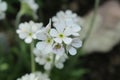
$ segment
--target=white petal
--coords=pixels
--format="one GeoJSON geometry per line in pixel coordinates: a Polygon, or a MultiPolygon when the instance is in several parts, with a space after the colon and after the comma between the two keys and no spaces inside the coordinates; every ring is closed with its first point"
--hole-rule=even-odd
{"type": "Polygon", "coordinates": [[[64,67],[63,63],[57,63],[55,64],[56,68],[61,69],[64,67]]]}
{"type": "Polygon", "coordinates": [[[53,39],[56,40],[54,41],[61,44],[62,43],[62,39],[58,38],[53,39]]]}
{"type": "Polygon", "coordinates": [[[36,34],[37,39],[41,40],[45,40],[47,37],[46,33],[45,33],[40,30],[40,32],[39,30],[36,34]]]}
{"type": "Polygon", "coordinates": [[[16,29],[16,33],[20,33],[22,31],[18,29],[17,31],[16,29]]]}
{"type": "Polygon", "coordinates": [[[56,15],[59,19],[60,18],[64,17],[64,15],[65,15],[63,11],[59,11],[56,15]]]}
{"type": "Polygon", "coordinates": [[[82,41],[80,39],[76,38],[74,40],[73,38],[72,46],[78,48],[82,46],[82,41]]]}
{"type": "Polygon", "coordinates": [[[67,18],[66,20],[65,18],[66,24],[67,26],[71,26],[73,24],[73,20],[71,18],[67,18]]]}
{"type": "Polygon", "coordinates": [[[72,39],[70,38],[65,37],[63,40],[65,44],[70,44],[72,41],[72,39]]]}
{"type": "Polygon", "coordinates": [[[52,52],[52,45],[47,45],[45,48],[44,54],[45,52],[46,54],[52,52]]]}
{"type": "Polygon", "coordinates": [[[73,36],[79,36],[81,34],[74,32],[76,33],[72,33],[73,36]]]}
{"type": "Polygon", "coordinates": [[[33,33],[32,38],[35,39],[37,38],[35,33],[34,35],[33,33]]]}
{"type": "Polygon", "coordinates": [[[64,32],[64,33],[66,36],[70,36],[71,34],[71,28],[69,27],[67,27],[64,32]]]}
{"type": "Polygon", "coordinates": [[[45,71],[46,70],[50,70],[51,68],[51,64],[50,63],[46,63],[44,66],[45,71]]]}
{"type": "Polygon", "coordinates": [[[64,12],[68,15],[71,15],[72,13],[72,11],[70,10],[66,10],[66,12],[64,12]]]}
{"type": "Polygon", "coordinates": [[[75,24],[73,24],[72,27],[73,32],[78,32],[82,29],[81,28],[79,25],[75,24]]]}
{"type": "Polygon", "coordinates": [[[39,42],[36,44],[36,48],[40,50],[44,50],[46,46],[45,42],[39,42]]]}
{"type": "Polygon", "coordinates": [[[1,11],[6,11],[7,10],[7,6],[6,2],[2,2],[0,5],[1,11]]]}
{"type": "Polygon", "coordinates": [[[71,55],[75,55],[77,52],[75,48],[71,47],[69,50],[69,52],[71,55]]]}
{"type": "Polygon", "coordinates": [[[50,18],[48,25],[47,23],[46,29],[48,32],[51,28],[51,20],[50,18]]]}
{"type": "Polygon", "coordinates": [[[54,17],[52,17],[52,21],[54,22],[57,22],[58,20],[58,18],[54,17]]]}
{"type": "Polygon", "coordinates": [[[19,38],[21,39],[25,39],[28,35],[25,33],[21,33],[23,32],[19,33],[19,38]]]}
{"type": "Polygon", "coordinates": [[[31,37],[27,37],[25,40],[26,43],[31,43],[32,42],[32,38],[31,37]]]}
{"type": "Polygon", "coordinates": [[[58,32],[54,29],[51,29],[50,31],[50,35],[54,37],[57,37],[58,32]]]}
{"type": "Polygon", "coordinates": [[[64,23],[59,23],[58,25],[57,23],[55,27],[56,29],[59,33],[63,33],[63,32],[65,28],[66,27],[64,23]]]}
{"type": "Polygon", "coordinates": [[[39,59],[41,58],[37,57],[36,56],[35,61],[41,65],[44,65],[45,64],[45,60],[43,59],[39,59]]]}

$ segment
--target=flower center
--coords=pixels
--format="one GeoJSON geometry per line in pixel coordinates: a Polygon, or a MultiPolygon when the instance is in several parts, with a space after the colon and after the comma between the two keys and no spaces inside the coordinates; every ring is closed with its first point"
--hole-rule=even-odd
{"type": "Polygon", "coordinates": [[[47,43],[51,43],[51,39],[49,37],[46,41],[47,43]]]}
{"type": "Polygon", "coordinates": [[[29,33],[29,36],[32,36],[32,33],[29,33]]]}
{"type": "Polygon", "coordinates": [[[55,44],[55,49],[60,49],[61,47],[60,43],[59,45],[58,43],[56,46],[55,44]]]}
{"type": "Polygon", "coordinates": [[[50,58],[46,58],[46,59],[49,63],[51,60],[50,58]]]}
{"type": "Polygon", "coordinates": [[[64,34],[59,34],[60,39],[61,38],[64,38],[64,34]]]}

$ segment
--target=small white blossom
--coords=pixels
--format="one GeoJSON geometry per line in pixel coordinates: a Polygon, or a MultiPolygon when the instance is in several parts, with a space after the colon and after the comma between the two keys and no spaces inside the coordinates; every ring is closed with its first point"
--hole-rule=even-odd
{"type": "Polygon", "coordinates": [[[70,45],[67,45],[67,51],[68,51],[70,55],[74,55],[77,54],[77,50],[76,49],[81,47],[82,45],[82,41],[80,39],[76,38],[75,37],[70,45]]]}
{"type": "Polygon", "coordinates": [[[0,0],[0,20],[5,18],[5,12],[7,9],[7,3],[4,1],[0,0]]]}
{"type": "Polygon", "coordinates": [[[52,51],[54,54],[61,55],[65,54],[65,50],[63,45],[58,43],[55,43],[53,46],[52,51]]]}
{"type": "Polygon", "coordinates": [[[28,22],[30,23],[24,22],[26,23],[22,23],[19,25],[19,29],[16,31],[19,35],[20,39],[24,39],[26,43],[31,43],[33,39],[36,39],[36,32],[40,29],[41,29],[43,24],[41,23],[35,23],[32,21],[28,22]]]}
{"type": "Polygon", "coordinates": [[[41,32],[37,33],[37,39],[40,40],[36,45],[36,47],[45,53],[48,53],[52,51],[53,41],[53,40],[50,36],[45,33],[41,32]]]}
{"type": "Polygon", "coordinates": [[[57,15],[52,18],[52,20],[54,24],[54,26],[60,23],[64,23],[70,25],[74,23],[78,23],[79,21],[79,16],[78,18],[77,14],[71,12],[73,11],[70,10],[66,10],[65,12],[61,11],[58,12],[57,15]]]}
{"type": "Polygon", "coordinates": [[[61,69],[64,67],[64,63],[68,57],[67,56],[66,54],[57,55],[52,53],[45,54],[40,51],[39,49],[35,48],[34,51],[34,53],[36,57],[35,56],[35,60],[39,65],[43,65],[45,70],[50,70],[51,69],[54,64],[56,68],[61,69]],[[53,60],[56,60],[54,62],[53,64],[53,60]],[[53,58],[55,57],[55,59],[53,58]],[[55,55],[55,56],[54,56],[54,55],[55,55]]]}
{"type": "Polygon", "coordinates": [[[49,30],[51,29],[51,19],[46,27],[39,30],[38,31],[36,34],[37,39],[40,40],[36,45],[36,49],[37,47],[40,51],[41,49],[41,52],[48,53],[52,52],[52,50],[53,42],[54,42],[52,38],[49,34],[49,30]]]}
{"type": "Polygon", "coordinates": [[[39,72],[35,72],[35,73],[26,74],[20,78],[16,79],[19,80],[50,80],[50,79],[47,74],[39,72]]]}
{"type": "Polygon", "coordinates": [[[71,29],[70,28],[66,28],[66,26],[63,22],[63,24],[56,25],[56,28],[55,26],[56,29],[52,29],[50,30],[50,34],[53,38],[54,37],[55,42],[62,44],[60,43],[64,42],[66,44],[70,44],[72,42],[72,38],[68,36],[72,35],[71,34],[71,29]]]}
{"type": "Polygon", "coordinates": [[[68,57],[66,54],[62,54],[64,55],[56,55],[55,60],[55,66],[56,68],[61,69],[64,67],[64,63],[68,57]]]}
{"type": "MultiPolygon", "coordinates": [[[[44,69],[46,70],[50,70],[52,66],[53,58],[53,54],[49,53],[47,54],[40,52],[42,51],[36,48],[34,49],[34,53],[36,57],[35,56],[35,61],[40,65],[44,65],[44,69]]],[[[45,51],[45,50],[44,49],[44,51],[45,51]]]]}
{"type": "Polygon", "coordinates": [[[21,0],[19,1],[26,3],[36,14],[36,12],[38,8],[38,4],[36,4],[34,0],[28,0],[30,1],[26,0],[21,0]]]}

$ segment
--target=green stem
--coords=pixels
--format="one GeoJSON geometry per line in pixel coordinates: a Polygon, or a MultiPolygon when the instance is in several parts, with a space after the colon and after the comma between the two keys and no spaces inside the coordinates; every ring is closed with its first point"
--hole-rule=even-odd
{"type": "Polygon", "coordinates": [[[98,9],[100,0],[95,0],[94,11],[93,16],[92,14],[93,18],[92,16],[91,22],[89,28],[89,29],[84,40],[83,41],[83,48],[84,46],[84,45],[87,40],[90,36],[92,30],[94,26],[95,21],[98,9]]]}
{"type": "Polygon", "coordinates": [[[33,51],[34,46],[34,42],[32,42],[30,46],[31,54],[31,72],[35,72],[35,62],[34,59],[35,61],[33,51]]]}
{"type": "MultiPolygon", "coordinates": [[[[99,1],[101,0],[95,0],[95,4],[94,13],[91,21],[90,28],[86,36],[87,36],[83,41],[83,45],[82,49],[83,48],[86,41],[90,35],[91,32],[94,25],[95,19],[96,17],[99,4],[99,1]]],[[[75,66],[71,64],[78,62],[77,61],[81,55],[82,54],[83,55],[84,53],[81,48],[80,51],[78,52],[81,52],[72,59],[71,60],[72,63],[69,65],[71,67],[68,69],[71,69],[75,66]]]]}
{"type": "Polygon", "coordinates": [[[18,12],[17,16],[16,17],[16,25],[15,23],[16,27],[19,25],[21,16],[22,16],[21,12],[18,12]]]}

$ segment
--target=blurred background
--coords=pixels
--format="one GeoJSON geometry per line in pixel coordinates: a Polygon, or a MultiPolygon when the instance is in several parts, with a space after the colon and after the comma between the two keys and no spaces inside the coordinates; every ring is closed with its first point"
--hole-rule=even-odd
{"type": "MultiPolygon", "coordinates": [[[[93,14],[95,2],[95,0],[36,0],[36,2],[39,6],[39,11],[38,9],[37,14],[39,18],[34,21],[38,22],[42,21],[45,25],[48,23],[49,18],[56,15],[57,12],[61,10],[65,10],[69,9],[78,14],[81,18],[80,22],[82,29],[80,33],[80,39],[82,40],[86,38],[87,33],[91,28],[91,31],[84,44],[83,48],[78,50],[79,55],[73,56],[72,56],[66,61],[65,66],[62,70],[54,69],[53,69],[51,77],[51,80],[103,80],[120,80],[120,1],[118,0],[100,0],[97,16],[96,16],[94,25],[92,28],[89,26],[91,21],[91,18],[93,14]]],[[[30,62],[29,45],[25,44],[22,40],[19,39],[17,33],[16,35],[16,30],[17,26],[15,26],[16,16],[18,13],[20,9],[20,4],[19,0],[3,0],[7,2],[8,6],[8,8],[6,12],[6,18],[2,20],[0,20],[0,80],[14,80],[26,73],[30,73],[30,62]]],[[[29,21],[32,20],[32,17],[27,15],[23,15],[21,18],[21,22],[29,21]]],[[[41,66],[38,66],[36,63],[38,71],[39,70],[43,70],[41,66]]]]}

